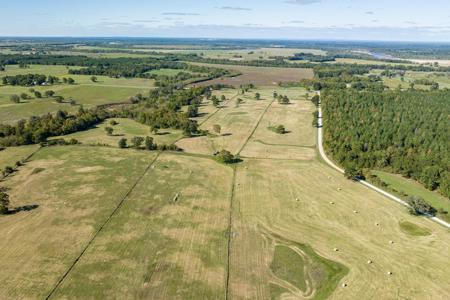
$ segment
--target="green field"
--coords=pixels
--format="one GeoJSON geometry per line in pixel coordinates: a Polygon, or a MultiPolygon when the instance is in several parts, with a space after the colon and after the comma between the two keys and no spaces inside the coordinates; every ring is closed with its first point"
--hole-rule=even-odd
{"type": "Polygon", "coordinates": [[[95,83],[90,80],[90,76],[84,75],[68,75],[68,69],[64,66],[55,66],[31,65],[30,68],[22,69],[17,66],[7,66],[6,71],[0,73],[0,77],[8,75],[27,74],[31,73],[57,76],[61,79],[64,77],[73,77],[76,83],[75,85],[59,84],[51,86],[47,86],[31,87],[43,94],[48,90],[54,90],[56,94],[65,98],[64,103],[58,103],[52,98],[48,98],[44,97],[40,99],[35,98],[33,94],[29,92],[30,87],[12,86],[8,86],[0,85],[0,119],[2,122],[11,123],[21,119],[37,115],[41,115],[54,112],[58,110],[65,110],[70,112],[77,111],[80,105],[89,108],[104,104],[115,103],[127,101],[130,96],[134,96],[138,93],[146,94],[149,90],[153,88],[154,80],[136,78],[130,79],[121,78],[119,79],[102,76],[97,76],[98,80],[95,83]],[[25,93],[29,95],[31,99],[23,100],[20,103],[14,103],[10,101],[11,95],[18,94],[25,93]],[[77,105],[74,106],[69,104],[70,99],[76,100],[77,105]]]}
{"type": "Polygon", "coordinates": [[[17,161],[21,161],[25,159],[37,150],[40,147],[37,145],[28,145],[30,146],[10,147],[4,149],[4,150],[0,151],[0,170],[4,169],[7,165],[8,166],[14,167],[17,161]]]}

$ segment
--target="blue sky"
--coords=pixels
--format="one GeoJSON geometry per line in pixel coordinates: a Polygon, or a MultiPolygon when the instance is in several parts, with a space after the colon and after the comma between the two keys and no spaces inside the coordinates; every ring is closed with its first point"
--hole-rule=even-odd
{"type": "Polygon", "coordinates": [[[0,36],[109,36],[176,37],[233,38],[323,39],[369,40],[430,41],[450,41],[450,0],[431,0],[427,1],[409,0],[249,0],[242,1],[228,0],[191,1],[173,0],[156,1],[150,0],[80,0],[70,1],[42,0],[40,1],[10,1],[0,4],[2,12],[0,20],[0,36]]]}

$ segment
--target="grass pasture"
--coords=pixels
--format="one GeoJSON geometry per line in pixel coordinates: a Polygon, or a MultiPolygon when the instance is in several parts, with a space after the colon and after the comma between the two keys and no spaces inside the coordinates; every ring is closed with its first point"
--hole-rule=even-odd
{"type": "Polygon", "coordinates": [[[72,106],[68,103],[70,99],[75,100],[77,104],[89,108],[97,106],[97,105],[127,101],[130,96],[134,96],[138,93],[146,94],[153,87],[154,81],[152,80],[137,78],[129,79],[121,78],[117,79],[104,76],[97,76],[98,80],[95,83],[90,80],[90,76],[84,75],[72,75],[68,74],[68,68],[62,66],[30,65],[30,68],[22,69],[17,66],[12,66],[8,65],[5,72],[0,72],[0,77],[8,75],[26,74],[33,73],[57,76],[61,79],[64,77],[72,77],[76,81],[75,85],[58,84],[51,86],[24,87],[20,86],[8,86],[0,85],[0,122],[12,123],[21,119],[37,115],[41,115],[54,112],[58,110],[65,110],[71,112],[78,110],[78,105],[72,106]],[[44,94],[48,90],[54,90],[56,94],[65,98],[64,103],[57,103],[54,99],[44,97],[40,99],[35,98],[29,91],[30,87],[44,94]],[[10,98],[13,94],[27,93],[31,99],[21,100],[21,103],[11,103],[10,98]]]}
{"type": "MultiPolygon", "coordinates": [[[[259,120],[266,109],[271,103],[273,99],[263,98],[257,102],[254,97],[254,91],[239,96],[244,102],[237,107],[234,99],[221,104],[221,108],[202,123],[199,128],[210,131],[211,135],[192,138],[185,138],[176,143],[179,147],[190,153],[197,153],[210,155],[216,151],[225,149],[235,154],[239,152],[246,142],[257,125],[259,120]],[[217,124],[221,126],[221,130],[220,134],[215,134],[212,127],[217,124]]],[[[227,93],[228,99],[236,92],[232,90],[231,95],[227,93]]]]}
{"type": "Polygon", "coordinates": [[[226,267],[226,234],[229,199],[229,188],[231,184],[231,169],[216,163],[212,160],[172,154],[162,154],[151,169],[133,191],[123,207],[89,249],[55,294],[55,298],[76,298],[80,299],[95,298],[180,299],[221,299],[224,295],[224,290],[226,267]]]}
{"type": "Polygon", "coordinates": [[[167,129],[163,129],[158,132],[158,134],[154,134],[150,132],[150,127],[130,119],[122,118],[112,118],[114,119],[109,119],[103,122],[91,129],[63,136],[57,137],[55,138],[62,138],[68,140],[72,138],[76,139],[83,144],[103,144],[116,147],[118,146],[118,141],[122,138],[126,138],[128,143],[131,144],[131,139],[136,136],[146,137],[147,136],[153,137],[154,142],[161,144],[171,144],[173,143],[182,136],[182,132],[178,130],[167,129]],[[112,127],[114,130],[112,135],[108,135],[105,131],[105,127],[112,127]],[[119,124],[112,126],[109,122],[115,120],[119,124]]]}

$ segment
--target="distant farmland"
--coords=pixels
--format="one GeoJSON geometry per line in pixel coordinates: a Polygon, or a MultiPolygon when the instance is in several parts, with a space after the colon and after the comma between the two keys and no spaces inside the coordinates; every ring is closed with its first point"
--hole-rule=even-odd
{"type": "Polygon", "coordinates": [[[236,65],[226,65],[204,64],[199,64],[197,65],[216,67],[236,71],[242,74],[235,77],[228,77],[220,78],[203,82],[196,84],[202,86],[214,84],[223,84],[237,86],[244,84],[248,84],[252,83],[258,86],[272,86],[276,85],[280,82],[292,82],[299,81],[302,79],[308,79],[313,78],[314,74],[312,69],[294,68],[285,68],[263,67],[240,66],[236,65]]]}

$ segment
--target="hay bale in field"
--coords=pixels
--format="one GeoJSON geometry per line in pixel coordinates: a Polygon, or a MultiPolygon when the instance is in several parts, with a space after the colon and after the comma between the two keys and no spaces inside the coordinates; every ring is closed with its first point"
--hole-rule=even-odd
{"type": "Polygon", "coordinates": [[[358,211],[356,210],[352,211],[355,213],[358,213],[358,211]]]}
{"type": "Polygon", "coordinates": [[[342,286],[343,287],[347,287],[347,283],[343,283],[342,286]]]}
{"type": "Polygon", "coordinates": [[[179,197],[179,193],[177,193],[172,200],[173,202],[177,202],[179,197]]]}
{"type": "Polygon", "coordinates": [[[334,204],[334,202],[332,201],[328,202],[331,204],[334,204]]]}
{"type": "Polygon", "coordinates": [[[391,240],[390,239],[389,244],[394,244],[394,241],[391,240]]]}
{"type": "Polygon", "coordinates": [[[372,260],[368,260],[367,262],[368,264],[372,264],[373,263],[372,260]]]}
{"type": "Polygon", "coordinates": [[[339,191],[343,190],[339,187],[339,188],[336,189],[339,191]]]}
{"type": "Polygon", "coordinates": [[[374,224],[377,226],[381,225],[377,222],[374,224]]]}
{"type": "Polygon", "coordinates": [[[337,248],[332,249],[336,252],[338,252],[340,250],[337,248]]]}
{"type": "Polygon", "coordinates": [[[388,275],[392,275],[393,273],[390,271],[387,272],[388,275]]]}

